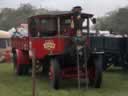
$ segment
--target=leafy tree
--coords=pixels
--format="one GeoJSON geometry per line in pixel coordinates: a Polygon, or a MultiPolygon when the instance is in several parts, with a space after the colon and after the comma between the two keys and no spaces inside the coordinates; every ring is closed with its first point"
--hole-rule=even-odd
{"type": "Polygon", "coordinates": [[[111,31],[123,34],[127,33],[128,35],[128,18],[127,20],[128,14],[128,7],[124,7],[126,8],[121,8],[116,11],[110,12],[109,12],[108,16],[105,16],[97,19],[98,22],[96,26],[95,27],[96,29],[103,30],[113,30],[111,31]]]}
{"type": "Polygon", "coordinates": [[[35,9],[32,5],[28,4],[23,4],[17,9],[7,8],[3,8],[0,14],[0,29],[5,30],[7,30],[13,27],[15,27],[22,23],[27,23],[27,18],[32,15],[34,15],[35,11],[35,9]]]}

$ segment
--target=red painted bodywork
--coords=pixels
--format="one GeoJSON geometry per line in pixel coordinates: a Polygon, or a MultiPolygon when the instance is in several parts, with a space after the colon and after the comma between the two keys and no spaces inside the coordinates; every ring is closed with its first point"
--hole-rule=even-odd
{"type": "Polygon", "coordinates": [[[32,47],[35,51],[36,56],[39,60],[40,59],[49,54],[49,55],[53,55],[60,54],[64,52],[65,42],[66,44],[65,39],[66,38],[59,37],[61,38],[55,37],[50,37],[52,38],[48,37],[50,38],[30,38],[31,44],[32,42],[32,47]],[[52,42],[53,45],[54,43],[54,48],[49,49],[45,48],[44,49],[44,44],[47,42],[52,42]]]}
{"type": "Polygon", "coordinates": [[[64,49],[66,45],[70,45],[67,43],[71,43],[70,42],[69,38],[71,37],[65,36],[67,37],[63,36],[61,37],[55,36],[57,37],[34,37],[36,38],[32,37],[28,38],[29,37],[17,38],[12,38],[12,48],[15,48],[21,50],[30,51],[34,50],[35,55],[37,59],[43,59],[43,57],[45,57],[47,55],[55,55],[60,54],[64,52],[64,49]],[[56,45],[53,47],[55,48],[48,49],[44,48],[44,44],[48,41],[53,43],[52,44],[56,45]],[[30,44],[31,42],[31,46],[30,44]]]}
{"type": "Polygon", "coordinates": [[[29,50],[29,37],[15,37],[11,38],[11,44],[12,48],[14,48],[22,50],[29,50]]]}

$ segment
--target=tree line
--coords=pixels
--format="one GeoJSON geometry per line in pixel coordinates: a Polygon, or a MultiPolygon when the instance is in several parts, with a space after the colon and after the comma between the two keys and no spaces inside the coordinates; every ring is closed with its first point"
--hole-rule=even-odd
{"type": "Polygon", "coordinates": [[[0,16],[0,30],[9,30],[10,28],[19,26],[19,24],[26,23],[27,23],[27,18],[33,15],[38,14],[49,11],[43,8],[38,8],[38,9],[33,6],[30,4],[21,4],[20,7],[16,8],[18,9],[10,8],[5,8],[1,9],[0,16]]]}
{"type": "Polygon", "coordinates": [[[97,19],[97,23],[95,27],[97,30],[108,30],[114,33],[124,34],[128,34],[128,7],[123,7],[125,8],[120,8],[117,10],[110,12],[105,16],[101,17],[97,19]]]}
{"type": "MultiPolygon", "coordinates": [[[[43,8],[38,8],[38,9],[33,6],[30,4],[21,4],[21,6],[16,9],[12,8],[3,8],[0,13],[0,30],[7,30],[13,27],[17,27],[19,24],[23,23],[27,23],[27,18],[33,15],[47,12],[49,11],[43,8]]],[[[125,34],[127,33],[128,34],[128,7],[123,7],[125,8],[120,8],[117,10],[110,12],[105,16],[98,18],[97,19],[97,24],[95,25],[95,29],[98,30],[107,30],[118,33],[125,34]]]]}

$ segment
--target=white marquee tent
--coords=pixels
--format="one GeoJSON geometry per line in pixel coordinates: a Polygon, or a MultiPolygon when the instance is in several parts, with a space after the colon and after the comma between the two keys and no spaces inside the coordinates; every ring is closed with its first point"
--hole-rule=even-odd
{"type": "Polygon", "coordinates": [[[0,30],[0,38],[10,38],[11,37],[10,33],[6,31],[0,30]]]}

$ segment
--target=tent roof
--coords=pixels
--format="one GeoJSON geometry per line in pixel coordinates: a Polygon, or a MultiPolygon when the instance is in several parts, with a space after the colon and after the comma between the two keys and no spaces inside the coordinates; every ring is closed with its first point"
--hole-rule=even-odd
{"type": "Polygon", "coordinates": [[[10,32],[8,32],[1,30],[0,31],[0,38],[10,38],[12,36],[8,33],[10,32]]]}

